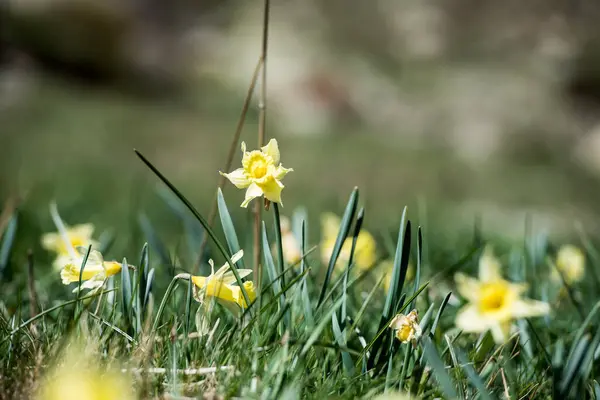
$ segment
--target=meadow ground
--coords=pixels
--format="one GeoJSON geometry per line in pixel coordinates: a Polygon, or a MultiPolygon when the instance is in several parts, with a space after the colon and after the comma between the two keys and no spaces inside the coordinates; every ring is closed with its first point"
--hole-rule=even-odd
{"type": "MultiPolygon", "coordinates": [[[[360,189],[349,190],[347,203],[309,218],[306,209],[287,205],[296,202],[292,177],[305,163],[290,163],[282,144],[281,164],[296,169],[286,175],[272,146],[244,155],[243,171],[229,177],[244,190],[219,191],[216,231],[156,165],[165,161],[142,152],[131,155],[159,185],[137,197],[134,190],[112,191],[108,198],[102,187],[89,183],[111,206],[125,207],[126,222],[117,229],[95,229],[67,204],[37,205],[7,201],[2,218],[0,269],[2,276],[2,351],[1,394],[8,399],[36,397],[41,399],[214,398],[404,398],[596,398],[600,392],[595,373],[600,339],[595,323],[599,305],[598,255],[592,240],[582,233],[579,247],[566,246],[523,221],[523,235],[516,240],[486,233],[475,223],[470,231],[457,229],[451,236],[428,229],[427,212],[410,213],[400,207],[394,230],[363,224],[369,208],[363,208],[360,189]],[[263,212],[256,237],[252,210],[245,221],[238,216],[245,188],[256,183],[253,193],[273,200],[263,212]],[[162,206],[159,218],[147,216],[140,205],[149,191],[162,206]],[[273,184],[281,179],[287,185],[280,194],[273,184]],[[260,248],[260,272],[256,268],[254,254],[260,248]],[[209,247],[199,255],[204,234],[209,247]]],[[[261,196],[251,201],[248,211],[264,201],[261,196]]],[[[232,170],[241,164],[237,151],[232,170]]],[[[60,195],[78,201],[72,192],[60,195]]],[[[103,221],[101,210],[93,221],[103,221]]]]}
{"type": "Polygon", "coordinates": [[[528,399],[598,398],[600,257],[594,229],[598,221],[596,181],[560,150],[538,146],[537,153],[470,164],[456,157],[443,145],[420,147],[349,124],[326,136],[294,137],[267,123],[267,139],[278,138],[281,154],[272,146],[258,147],[255,132],[264,132],[259,111],[252,105],[241,137],[253,152],[241,155],[239,142],[231,139],[243,100],[210,80],[188,97],[144,100],[110,89],[70,83],[40,75],[24,101],[1,108],[0,185],[0,369],[0,399],[72,400],[227,398],[273,399],[330,398],[428,399],[433,398],[528,399]],[[231,172],[240,167],[223,188],[218,190],[219,170],[231,172]],[[234,149],[232,166],[225,168],[229,146],[234,149]],[[241,208],[245,192],[250,204],[241,208]]]}

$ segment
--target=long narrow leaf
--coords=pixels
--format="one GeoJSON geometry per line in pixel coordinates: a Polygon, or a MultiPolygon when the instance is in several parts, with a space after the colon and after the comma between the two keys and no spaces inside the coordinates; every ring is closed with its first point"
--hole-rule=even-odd
{"type": "Polygon", "coordinates": [[[358,199],[358,188],[355,187],[350,197],[343,215],[338,234],[328,266],[317,304],[317,309],[321,306],[325,297],[331,276],[340,253],[347,236],[356,211],[358,199]]]}

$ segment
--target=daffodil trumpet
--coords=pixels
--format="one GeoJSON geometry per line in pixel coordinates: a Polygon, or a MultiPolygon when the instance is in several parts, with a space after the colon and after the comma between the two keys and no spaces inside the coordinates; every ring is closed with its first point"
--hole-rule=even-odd
{"type": "MultiPolygon", "coordinates": [[[[225,263],[222,267],[215,271],[213,259],[208,261],[211,267],[211,273],[208,277],[202,276],[190,276],[194,286],[194,298],[202,304],[206,305],[205,300],[208,298],[213,299],[226,308],[234,315],[239,316],[241,311],[245,310],[249,305],[242,291],[242,287],[237,284],[237,279],[235,275],[230,269],[229,263],[225,263]]],[[[250,303],[256,299],[256,290],[253,281],[247,281],[242,284],[250,303]]],[[[249,269],[237,269],[238,278],[242,279],[253,272],[249,269]]],[[[243,250],[241,250],[233,255],[230,261],[232,265],[239,261],[243,256],[243,250]]]]}
{"type": "Polygon", "coordinates": [[[81,285],[73,290],[73,293],[79,289],[97,289],[103,286],[107,278],[119,273],[122,268],[122,264],[116,261],[104,261],[102,254],[98,251],[93,249],[88,252],[89,248],[79,246],[76,249],[76,256],[69,261],[62,269],[60,273],[63,284],[68,285],[72,283],[77,283],[81,280],[81,285]]]}

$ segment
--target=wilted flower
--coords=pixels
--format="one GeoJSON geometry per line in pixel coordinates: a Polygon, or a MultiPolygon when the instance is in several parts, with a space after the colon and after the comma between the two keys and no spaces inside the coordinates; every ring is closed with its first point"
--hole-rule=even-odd
{"type": "Polygon", "coordinates": [[[242,168],[239,168],[230,173],[219,172],[227,178],[238,188],[243,189],[247,189],[244,202],[240,206],[246,208],[250,201],[257,197],[264,196],[268,200],[272,202],[282,204],[281,196],[281,192],[284,187],[281,181],[287,173],[293,171],[293,169],[287,169],[282,166],[280,162],[280,154],[276,139],[271,139],[267,145],[262,147],[261,150],[246,151],[246,144],[242,141],[241,148],[243,153],[242,168]]]}
{"type": "Polygon", "coordinates": [[[70,349],[64,359],[59,361],[59,363],[44,380],[36,394],[35,400],[132,400],[136,397],[132,391],[130,382],[122,372],[98,367],[97,361],[84,357],[85,350],[80,348],[70,349]]]}
{"type": "Polygon", "coordinates": [[[284,216],[280,216],[281,230],[281,235],[283,255],[285,262],[291,265],[298,263],[302,257],[300,246],[296,237],[293,233],[290,228],[290,222],[288,218],[284,216]]]}
{"type": "MultiPolygon", "coordinates": [[[[102,254],[96,250],[91,250],[86,262],[82,274],[81,269],[88,248],[80,247],[75,248],[76,256],[71,258],[64,266],[60,273],[63,284],[67,285],[75,282],[79,282],[80,274],[82,282],[81,289],[95,289],[102,286],[106,278],[114,275],[120,272],[122,268],[122,264],[116,261],[104,261],[102,254]]],[[[78,291],[76,287],[73,292],[78,291]]]]}
{"type": "Polygon", "coordinates": [[[501,343],[506,341],[513,320],[520,318],[538,316],[549,313],[551,307],[546,303],[520,297],[529,287],[525,284],[515,284],[503,279],[500,272],[500,263],[493,254],[492,250],[488,246],[479,261],[479,279],[472,278],[458,272],[455,276],[458,292],[470,302],[460,310],[456,318],[456,325],[465,332],[483,332],[490,330],[496,342],[501,343]]]}
{"type": "Polygon", "coordinates": [[[560,281],[560,277],[557,271],[560,271],[560,273],[568,284],[573,284],[583,279],[585,271],[585,255],[578,247],[571,245],[564,245],[558,251],[556,259],[556,269],[552,269],[552,275],[554,279],[560,281]]]}
{"type": "MultiPolygon", "coordinates": [[[[365,270],[371,267],[375,264],[377,258],[376,249],[376,241],[370,233],[362,228],[356,240],[356,246],[353,259],[356,266],[361,270],[365,270]]],[[[324,264],[328,263],[333,251],[340,226],[341,221],[334,213],[324,213],[321,218],[323,237],[321,244],[321,259],[324,264]]],[[[337,261],[336,266],[341,267],[345,267],[350,259],[353,237],[350,236],[346,238],[337,261]]]]}
{"type": "Polygon", "coordinates": [[[86,247],[90,245],[96,247],[100,244],[92,238],[94,227],[91,223],[72,226],[73,227],[66,227],[65,235],[64,236],[59,232],[45,233],[47,234],[42,235],[41,241],[42,245],[46,250],[51,251],[57,254],[57,257],[53,263],[54,268],[61,268],[71,261],[73,255],[72,250],[80,246],[86,247]]]}
{"type": "MultiPolygon", "coordinates": [[[[225,264],[215,272],[214,269],[214,261],[208,260],[211,267],[211,273],[208,277],[196,276],[191,277],[193,283],[198,288],[195,293],[195,297],[199,302],[204,303],[205,298],[213,298],[229,310],[236,315],[248,306],[239,286],[235,285],[236,281],[235,275],[229,269],[229,263],[225,264]]],[[[256,299],[256,290],[252,281],[248,281],[243,283],[244,288],[248,296],[250,303],[256,299]]],[[[241,279],[253,272],[249,269],[236,269],[241,279]]],[[[231,259],[232,264],[236,263],[243,255],[243,250],[241,250],[233,255],[231,259]]]]}
{"type": "Polygon", "coordinates": [[[395,337],[403,343],[414,342],[418,340],[422,333],[421,329],[418,322],[418,315],[417,310],[412,310],[408,315],[400,314],[396,315],[389,325],[391,329],[395,330],[395,337]]]}

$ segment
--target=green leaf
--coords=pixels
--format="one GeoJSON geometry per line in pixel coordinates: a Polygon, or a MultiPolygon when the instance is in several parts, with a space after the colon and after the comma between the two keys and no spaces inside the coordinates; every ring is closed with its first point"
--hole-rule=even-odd
{"type": "MultiPolygon", "coordinates": [[[[486,388],[485,384],[482,379],[477,373],[469,361],[464,353],[459,349],[454,349],[456,355],[459,361],[462,368],[467,375],[469,382],[476,388],[481,399],[486,400],[493,400],[493,398],[486,388]]],[[[452,344],[447,340],[449,348],[452,348],[452,344]]]]}
{"type": "MultiPolygon", "coordinates": [[[[279,300],[280,310],[283,310],[285,305],[285,294],[281,290],[282,286],[277,273],[271,252],[267,235],[266,231],[266,227],[263,220],[262,227],[262,236],[263,254],[265,266],[266,267],[270,282],[272,285],[275,296],[279,295],[279,300]]],[[[288,329],[290,326],[289,313],[287,313],[283,320],[284,325],[284,329],[288,329]]]]}
{"type": "MultiPolygon", "coordinates": [[[[278,266],[278,270],[280,273],[284,271],[285,267],[283,253],[283,248],[281,230],[281,226],[279,206],[277,203],[273,203],[274,218],[274,222],[275,240],[277,247],[278,266]]],[[[283,274],[281,278],[281,282],[284,287],[285,285],[285,274],[283,274]]]]}
{"type": "MultiPolygon", "coordinates": [[[[217,195],[217,201],[219,214],[224,234],[231,254],[236,254],[241,249],[235,229],[234,225],[229,212],[224,198],[221,190],[219,187],[217,195]]],[[[242,257],[237,263],[241,269],[246,269],[244,261],[242,257]]]]}
{"type": "Polygon", "coordinates": [[[342,300],[340,297],[327,311],[321,318],[318,324],[312,332],[302,349],[300,355],[302,357],[304,357],[319,338],[325,328],[329,323],[331,317],[338,309],[341,305],[342,300]]]}
{"type": "Polygon", "coordinates": [[[452,292],[449,292],[445,297],[438,310],[438,312],[435,319],[430,331],[432,335],[435,335],[435,332],[439,323],[439,321],[444,310],[447,305],[452,294],[452,292]]]}
{"type": "Polygon", "coordinates": [[[364,208],[361,208],[358,213],[352,240],[351,250],[349,259],[346,267],[344,273],[343,278],[342,297],[343,299],[341,309],[341,320],[343,324],[346,321],[347,313],[347,302],[348,280],[350,270],[353,265],[354,257],[354,252],[355,254],[357,240],[364,220],[364,208]]]}
{"type": "Polygon", "coordinates": [[[130,327],[131,321],[131,311],[130,307],[132,299],[131,284],[129,268],[125,257],[123,260],[121,272],[121,308],[124,319],[125,317],[126,326],[130,327]]]}
{"type": "Polygon", "coordinates": [[[141,212],[138,217],[138,221],[142,231],[150,245],[152,246],[153,250],[157,252],[159,257],[162,264],[167,265],[171,265],[171,259],[167,248],[157,234],[150,221],[146,215],[141,212]]]}
{"type": "Polygon", "coordinates": [[[347,236],[356,211],[358,199],[358,188],[355,187],[351,194],[341,221],[340,227],[329,262],[325,277],[317,304],[317,310],[321,306],[325,297],[331,276],[340,253],[347,236]]]}
{"type": "Polygon", "coordinates": [[[201,224],[204,228],[206,232],[215,244],[222,255],[227,261],[233,274],[235,275],[236,281],[247,304],[250,305],[250,300],[237,270],[231,261],[231,256],[227,252],[224,246],[218,238],[206,220],[202,216],[180,191],[148,160],[139,152],[134,149],[135,153],[154,174],[171,190],[188,209],[201,224]]]}
{"type": "Polygon", "coordinates": [[[2,237],[2,241],[0,245],[0,279],[1,279],[8,264],[10,259],[10,256],[16,235],[17,230],[18,214],[15,212],[11,217],[6,229],[2,237]]]}
{"type": "MultiPolygon", "coordinates": [[[[306,322],[305,329],[309,330],[313,327],[315,323],[311,304],[310,299],[308,292],[308,283],[309,275],[306,273],[302,280],[301,294],[304,312],[304,317],[306,322]]],[[[301,228],[301,253],[303,256],[301,260],[301,271],[303,274],[307,270],[305,257],[304,256],[306,253],[306,228],[305,221],[302,221],[301,228]]]]}
{"type": "Polygon", "coordinates": [[[424,356],[428,363],[431,367],[435,377],[445,395],[450,399],[457,399],[458,396],[456,392],[454,383],[446,371],[446,367],[439,355],[432,342],[428,337],[423,337],[423,344],[424,356]]]}
{"type": "MultiPolygon", "coordinates": [[[[336,341],[340,347],[346,347],[346,341],[345,337],[340,328],[336,313],[334,312],[331,317],[332,319],[332,328],[334,336],[336,341]]],[[[345,351],[341,351],[342,359],[343,364],[345,372],[347,376],[352,376],[354,373],[354,365],[351,357],[349,353],[345,351]]]]}

